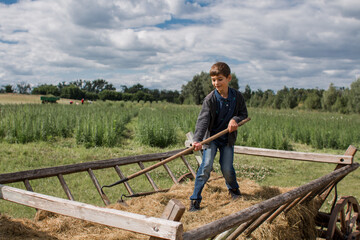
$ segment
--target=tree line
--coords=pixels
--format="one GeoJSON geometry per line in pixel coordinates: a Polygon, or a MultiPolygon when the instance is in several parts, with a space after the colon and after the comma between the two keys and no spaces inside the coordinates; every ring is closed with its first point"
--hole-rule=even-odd
{"type": "MultiPolygon", "coordinates": [[[[251,90],[250,86],[246,85],[243,91],[240,88],[248,107],[257,107],[279,109],[300,109],[319,110],[344,113],[360,113],[360,78],[359,78],[352,83],[350,88],[340,87],[336,87],[331,83],[327,90],[319,89],[289,88],[285,86],[280,90],[275,93],[274,91],[269,89],[265,91],[259,89],[255,91],[251,90]]],[[[182,103],[191,104],[201,104],[203,99],[213,88],[211,84],[211,79],[209,73],[202,72],[193,77],[193,80],[182,86],[181,95],[180,95],[182,103]]],[[[229,86],[239,90],[238,79],[235,74],[232,74],[232,79],[229,86]]]]}
{"type": "MultiPolygon", "coordinates": [[[[30,84],[22,83],[16,85],[15,90],[12,85],[7,85],[0,88],[0,93],[11,92],[16,92],[24,94],[30,94],[52,95],[70,99],[102,100],[146,101],[165,101],[180,104],[201,104],[205,96],[213,90],[209,73],[201,72],[200,74],[196,74],[191,81],[181,87],[181,91],[162,90],[146,88],[139,83],[129,87],[124,85],[121,86],[121,90],[117,91],[113,85],[105,80],[99,79],[91,81],[85,80],[77,80],[69,83],[63,82],[56,85],[43,84],[31,89],[30,84]]],[[[243,91],[240,89],[249,107],[258,107],[278,109],[304,109],[346,113],[360,113],[360,77],[351,84],[350,88],[338,87],[331,83],[327,90],[319,89],[290,88],[286,87],[276,92],[269,89],[264,91],[259,89],[255,91],[251,90],[250,86],[246,85],[243,91]]],[[[231,87],[239,90],[239,81],[235,74],[232,74],[231,87]]]]}
{"type": "Polygon", "coordinates": [[[97,79],[92,81],[84,80],[78,80],[67,83],[65,82],[59,83],[58,85],[44,84],[31,88],[29,84],[23,83],[18,84],[14,89],[12,85],[7,85],[0,89],[0,93],[11,93],[15,92],[23,94],[52,95],[62,97],[60,98],[74,99],[78,100],[83,99],[94,101],[99,100],[109,100],[118,101],[122,100],[127,101],[165,101],[173,103],[180,103],[179,100],[180,93],[176,91],[167,90],[149,89],[140,84],[136,84],[130,87],[123,85],[122,84],[120,92],[112,84],[103,79],[97,79]]]}

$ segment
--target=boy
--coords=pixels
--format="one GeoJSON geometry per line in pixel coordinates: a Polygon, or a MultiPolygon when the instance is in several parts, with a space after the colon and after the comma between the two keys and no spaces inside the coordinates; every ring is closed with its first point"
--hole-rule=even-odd
{"type": "Polygon", "coordinates": [[[189,211],[196,211],[200,210],[200,203],[202,199],[201,194],[202,190],[210,175],[217,150],[219,149],[220,153],[220,161],[221,170],[226,182],[226,185],[232,198],[235,199],[241,196],[236,178],[236,174],[233,167],[234,147],[237,135],[237,124],[248,116],[247,110],[244,99],[240,92],[228,86],[231,79],[231,71],[228,65],[222,62],[217,62],[210,68],[210,73],[212,84],[215,88],[210,94],[206,96],[203,102],[202,107],[197,120],[193,145],[196,152],[204,147],[202,162],[197,172],[193,194],[190,198],[191,202],[189,211]],[[202,146],[199,142],[227,128],[229,129],[229,133],[218,138],[206,145],[202,146]]]}

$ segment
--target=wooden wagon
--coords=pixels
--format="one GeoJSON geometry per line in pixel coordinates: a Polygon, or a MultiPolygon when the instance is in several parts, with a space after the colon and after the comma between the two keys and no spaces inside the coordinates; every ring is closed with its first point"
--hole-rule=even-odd
{"type": "MultiPolygon", "coordinates": [[[[297,205],[306,203],[316,197],[320,199],[321,204],[326,200],[330,193],[345,176],[358,168],[360,164],[353,161],[357,149],[351,145],[343,155],[322,154],[275,150],[235,146],[235,153],[240,154],[294,160],[336,164],[334,171],[299,187],[212,222],[184,233],[181,217],[185,209],[182,203],[175,199],[170,201],[163,214],[162,218],[160,218],[100,207],[75,201],[72,193],[64,179],[64,175],[82,172],[87,172],[105,205],[109,205],[111,201],[103,190],[96,176],[96,170],[113,168],[121,180],[126,178],[120,168],[126,165],[135,164],[139,166],[141,174],[145,175],[153,189],[151,192],[135,193],[129,183],[125,180],[123,183],[130,197],[150,194],[169,190],[159,188],[151,177],[148,171],[143,171],[145,162],[158,162],[184,151],[183,149],[162,153],[142,155],[74,164],[10,173],[0,174],[0,198],[9,201],[36,208],[97,223],[147,235],[154,239],[235,239],[242,234],[246,237],[266,221],[271,223],[280,213],[288,211],[297,205]],[[68,199],[63,199],[34,192],[31,184],[31,180],[46,178],[57,177],[68,199]],[[22,181],[25,185],[26,190],[3,185],[22,181]]],[[[353,196],[347,196],[339,198],[335,195],[331,213],[318,212],[316,219],[319,238],[334,239],[360,239],[360,229],[359,204],[353,196]]],[[[195,171],[188,161],[201,161],[196,153],[192,152],[179,156],[189,173],[180,177],[175,175],[166,163],[162,165],[174,183],[178,184],[184,177],[195,176],[195,171]]],[[[187,136],[191,139],[191,133],[187,136]]]]}
{"type": "Polygon", "coordinates": [[[40,99],[43,104],[46,103],[57,103],[57,102],[60,98],[61,97],[51,96],[41,96],[40,99]]]}

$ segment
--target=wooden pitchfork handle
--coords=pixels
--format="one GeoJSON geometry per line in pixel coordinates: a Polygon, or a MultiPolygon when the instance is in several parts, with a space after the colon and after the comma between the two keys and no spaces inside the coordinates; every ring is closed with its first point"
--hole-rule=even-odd
{"type": "MultiPolygon", "coordinates": [[[[103,192],[102,188],[107,187],[112,187],[121,183],[123,183],[133,178],[150,171],[171,161],[181,156],[189,153],[193,151],[195,147],[191,145],[191,147],[184,150],[160,162],[148,167],[143,169],[140,171],[130,175],[129,176],[109,185],[105,185],[101,187],[101,191],[103,192]]],[[[228,128],[200,142],[203,145],[208,143],[229,132],[228,128]]],[[[251,118],[246,118],[238,123],[238,127],[243,125],[247,122],[251,120],[251,118]]]]}

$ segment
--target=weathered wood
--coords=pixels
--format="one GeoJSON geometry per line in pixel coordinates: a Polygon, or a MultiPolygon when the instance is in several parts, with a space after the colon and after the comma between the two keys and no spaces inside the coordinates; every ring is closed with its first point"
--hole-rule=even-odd
{"type": "MultiPolygon", "coordinates": [[[[27,190],[28,191],[34,192],[29,180],[27,179],[26,179],[22,182],[24,182],[25,187],[27,190]]],[[[37,207],[36,210],[37,211],[38,211],[37,207]]]]}
{"type": "MultiPolygon", "coordinates": [[[[284,204],[277,209],[267,220],[269,223],[272,223],[273,220],[287,208],[291,203],[292,202],[287,202],[289,203],[284,204]]],[[[296,202],[297,200],[297,199],[295,200],[296,202]]],[[[297,198],[299,199],[301,198],[297,198]]]]}
{"type": "MultiPolygon", "coordinates": [[[[151,185],[155,191],[158,191],[159,189],[152,178],[151,177],[149,173],[147,172],[146,171],[145,175],[151,185]]],[[[144,168],[145,170],[145,167],[143,163],[142,162],[138,162],[139,167],[143,170],[144,168]]]]}
{"type": "Polygon", "coordinates": [[[318,187],[323,186],[330,181],[339,177],[344,176],[359,167],[359,163],[353,163],[352,165],[348,165],[331,173],[319,178],[299,187],[254,205],[248,208],[238,212],[222,218],[197,228],[184,233],[183,237],[186,239],[196,240],[197,239],[203,239],[215,236],[217,234],[223,232],[227,230],[250,220],[251,219],[256,218],[267,212],[279,207],[285,203],[292,201],[301,196],[309,192],[318,187]]]}
{"type": "Polygon", "coordinates": [[[181,223],[164,219],[157,218],[108,208],[98,207],[88,204],[59,198],[37,193],[27,191],[7,186],[0,185],[0,199],[6,200],[31,207],[40,209],[88,221],[122,229],[160,238],[177,240],[180,239],[183,232],[183,227],[181,223]]]}
{"type": "MultiPolygon", "coordinates": [[[[125,177],[125,176],[121,171],[118,165],[117,165],[114,167],[116,171],[120,178],[120,179],[124,179],[125,177]]],[[[124,182],[124,185],[127,190],[129,194],[133,195],[134,193],[131,187],[128,182],[124,182]]]]}
{"type": "Polygon", "coordinates": [[[226,239],[227,240],[234,240],[248,228],[252,223],[256,221],[256,218],[253,218],[248,221],[243,223],[235,229],[236,230],[232,232],[226,239]]]}
{"type": "Polygon", "coordinates": [[[88,172],[90,177],[93,182],[93,183],[97,190],[105,205],[110,205],[111,203],[109,199],[108,198],[105,193],[104,194],[102,190],[101,192],[101,187],[95,175],[92,170],[93,169],[88,169],[88,172]]]}
{"type": "MultiPolygon", "coordinates": [[[[171,199],[168,203],[163,212],[161,218],[164,219],[175,221],[179,222],[181,218],[185,211],[185,207],[182,203],[182,202],[176,199],[171,199]]],[[[155,237],[150,237],[149,240],[161,240],[161,238],[155,237]]]]}
{"type": "Polygon", "coordinates": [[[170,177],[174,183],[174,184],[178,185],[179,183],[176,178],[172,171],[171,170],[168,166],[169,165],[165,164],[163,165],[165,169],[168,173],[170,177]]]}
{"type": "MultiPolygon", "coordinates": [[[[337,182],[335,182],[332,186],[327,188],[326,191],[322,192],[319,196],[322,201],[326,201],[325,200],[328,196],[334,187],[337,182]]],[[[347,149],[344,155],[349,156],[353,158],[355,155],[357,151],[357,148],[351,145],[347,148],[347,149]]],[[[338,164],[335,169],[336,170],[344,166],[343,164],[338,164]]],[[[340,178],[339,181],[341,180],[340,178]]]]}
{"type": "Polygon", "coordinates": [[[181,156],[181,158],[184,163],[192,175],[193,175],[194,179],[196,178],[196,173],[193,169],[189,163],[186,159],[185,156],[181,156]]]}
{"type": "Polygon", "coordinates": [[[234,146],[234,153],[241,154],[258,156],[275,158],[295,160],[308,161],[316,162],[331,163],[344,164],[348,165],[353,163],[353,156],[345,155],[338,155],[326,154],[314,153],[296,152],[280,150],[276,150],[260,148],[247,147],[239,146],[234,146]]]}
{"type": "MultiPolygon", "coordinates": [[[[4,184],[9,183],[23,181],[26,179],[30,180],[35,179],[51,177],[57,176],[59,174],[63,174],[63,175],[85,171],[86,171],[90,168],[94,170],[108,168],[116,166],[126,165],[139,162],[139,161],[146,162],[157,161],[174,155],[180,152],[184,151],[184,149],[175,150],[163,153],[159,153],[142,155],[125,157],[106,160],[102,160],[82,163],[66,165],[53,167],[30,170],[16,172],[14,173],[8,173],[0,174],[0,184],[4,184]]],[[[190,154],[191,152],[187,153],[190,154]]]]}
{"type": "Polygon", "coordinates": [[[74,198],[69,188],[68,187],[62,174],[60,174],[59,173],[58,178],[63,189],[69,200],[74,200],[74,198]]]}
{"type": "Polygon", "coordinates": [[[244,233],[245,236],[248,236],[254,231],[265,221],[277,210],[275,209],[274,209],[270,211],[265,213],[259,217],[249,228],[248,227],[244,233]]]}
{"type": "Polygon", "coordinates": [[[33,189],[28,179],[26,179],[22,182],[24,182],[25,188],[29,191],[33,192],[33,189]]]}
{"type": "Polygon", "coordinates": [[[311,190],[307,191],[309,192],[304,192],[306,193],[300,196],[300,197],[296,199],[288,205],[284,211],[284,213],[287,213],[288,212],[300,202],[303,198],[307,198],[311,193],[311,190]]]}

